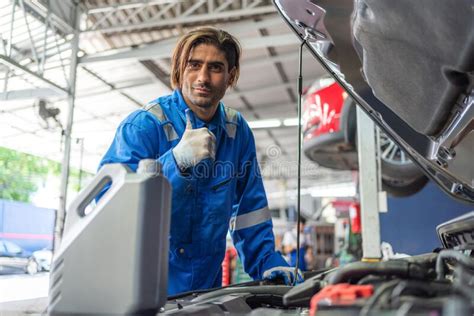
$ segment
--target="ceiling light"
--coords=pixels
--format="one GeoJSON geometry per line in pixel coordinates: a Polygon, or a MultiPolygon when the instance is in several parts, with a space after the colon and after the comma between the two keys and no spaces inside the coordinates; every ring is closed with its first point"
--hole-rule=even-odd
{"type": "Polygon", "coordinates": [[[282,123],[280,120],[276,119],[269,119],[267,120],[249,121],[248,124],[252,129],[267,128],[272,128],[279,127],[283,124],[282,123]]]}
{"type": "MultiPolygon", "coordinates": [[[[355,184],[351,182],[346,183],[340,183],[323,185],[304,188],[300,191],[301,195],[310,195],[313,197],[353,197],[357,195],[355,184]]],[[[297,196],[297,190],[292,190],[269,192],[266,197],[273,199],[278,198],[285,197],[290,199],[297,196]]]]}
{"type": "Polygon", "coordinates": [[[19,62],[20,65],[24,66],[32,62],[33,60],[30,58],[28,57],[20,61],[19,62]]]}
{"type": "Polygon", "coordinates": [[[291,118],[285,119],[283,121],[283,125],[286,126],[298,126],[298,119],[296,116],[295,118],[291,118]]]}

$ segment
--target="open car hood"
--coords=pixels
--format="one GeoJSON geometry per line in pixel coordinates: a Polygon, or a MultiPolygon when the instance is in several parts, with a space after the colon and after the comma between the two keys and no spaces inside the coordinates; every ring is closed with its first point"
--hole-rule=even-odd
{"type": "Polygon", "coordinates": [[[287,23],[321,64],[368,114],[424,171],[427,175],[452,196],[474,204],[474,165],[473,161],[474,147],[473,73],[474,67],[474,23],[471,0],[460,0],[454,5],[450,2],[429,0],[411,1],[371,0],[274,0],[275,5],[287,23]]]}

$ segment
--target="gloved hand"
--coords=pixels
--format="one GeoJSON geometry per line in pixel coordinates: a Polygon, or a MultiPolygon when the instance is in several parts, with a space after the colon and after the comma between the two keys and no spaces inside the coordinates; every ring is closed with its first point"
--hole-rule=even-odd
{"type": "Polygon", "coordinates": [[[208,158],[215,159],[216,149],[216,140],[215,135],[206,128],[193,129],[193,126],[191,122],[191,112],[188,108],[186,111],[186,116],[187,122],[185,131],[180,141],[172,150],[172,152],[180,170],[184,171],[186,169],[195,166],[202,160],[208,158]]]}
{"type": "MultiPolygon", "coordinates": [[[[282,279],[286,285],[293,285],[295,278],[295,268],[293,267],[278,266],[265,271],[263,274],[263,278],[267,280],[269,280],[282,279]]],[[[300,270],[298,268],[296,283],[298,284],[304,282],[304,278],[300,270]]]]}

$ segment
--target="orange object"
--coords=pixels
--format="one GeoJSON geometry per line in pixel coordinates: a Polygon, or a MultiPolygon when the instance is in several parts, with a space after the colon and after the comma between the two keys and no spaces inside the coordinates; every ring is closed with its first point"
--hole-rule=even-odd
{"type": "Polygon", "coordinates": [[[315,316],[317,312],[317,307],[319,302],[323,301],[329,305],[350,305],[354,303],[357,299],[370,297],[373,294],[374,290],[372,285],[353,285],[346,283],[340,283],[342,284],[330,285],[326,286],[319,292],[312,297],[310,304],[310,316],[315,316]]]}
{"type": "Polygon", "coordinates": [[[349,207],[349,213],[351,221],[351,227],[352,233],[356,234],[357,233],[361,233],[361,215],[360,204],[357,202],[353,202],[349,207]]]}
{"type": "Polygon", "coordinates": [[[236,250],[233,248],[228,248],[225,253],[225,256],[222,263],[222,286],[226,286],[231,284],[232,280],[231,281],[232,269],[231,263],[232,259],[236,256],[236,250]]]}
{"type": "Polygon", "coordinates": [[[230,254],[229,250],[226,250],[224,259],[222,263],[222,286],[226,286],[230,284],[230,254]]]}

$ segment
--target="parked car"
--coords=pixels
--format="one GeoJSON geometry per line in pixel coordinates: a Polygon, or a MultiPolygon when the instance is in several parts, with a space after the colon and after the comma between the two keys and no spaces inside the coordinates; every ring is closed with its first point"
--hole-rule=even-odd
{"type": "MultiPolygon", "coordinates": [[[[344,89],[331,77],[323,77],[312,84],[305,93],[303,101],[303,148],[306,156],[311,160],[326,168],[345,170],[358,170],[357,137],[356,104],[344,89]]],[[[380,132],[380,145],[382,181],[383,189],[393,196],[409,196],[421,190],[429,180],[421,170],[395,142],[383,132],[380,132]]]]}
{"type": "Polygon", "coordinates": [[[49,271],[50,269],[52,258],[52,254],[51,250],[40,250],[32,253],[22,248],[13,242],[4,239],[0,239],[0,274],[6,274],[22,272],[32,275],[42,271],[49,271]]]}
{"type": "Polygon", "coordinates": [[[38,271],[50,271],[51,267],[52,259],[53,255],[52,250],[48,249],[41,249],[43,250],[34,251],[32,255],[32,256],[37,263],[38,265],[38,271]]]}

